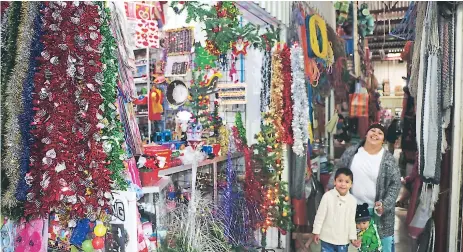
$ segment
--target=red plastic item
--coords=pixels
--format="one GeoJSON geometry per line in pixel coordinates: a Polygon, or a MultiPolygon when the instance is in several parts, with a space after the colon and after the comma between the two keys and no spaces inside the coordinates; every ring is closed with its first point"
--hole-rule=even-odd
{"type": "Polygon", "coordinates": [[[213,154],[216,156],[218,156],[219,153],[221,148],[220,144],[215,144],[211,145],[213,146],[213,154]]]}
{"type": "Polygon", "coordinates": [[[160,177],[158,175],[160,169],[153,169],[152,171],[148,172],[140,172],[140,177],[141,183],[143,187],[152,186],[158,181],[160,180],[160,177]]]}
{"type": "Polygon", "coordinates": [[[157,145],[151,145],[149,146],[145,146],[144,149],[144,154],[148,156],[155,157],[157,156],[166,158],[166,163],[164,167],[162,168],[166,168],[171,167],[171,162],[172,150],[165,146],[157,145]]]}

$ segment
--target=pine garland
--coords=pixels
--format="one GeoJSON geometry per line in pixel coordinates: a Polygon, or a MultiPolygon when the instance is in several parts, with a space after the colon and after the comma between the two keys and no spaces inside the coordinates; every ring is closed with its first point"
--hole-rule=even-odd
{"type": "Polygon", "coordinates": [[[244,126],[243,125],[242,117],[240,112],[237,112],[235,116],[235,124],[239,134],[239,137],[244,146],[247,146],[246,130],[244,126]]]}
{"type": "Polygon", "coordinates": [[[126,190],[127,184],[125,177],[125,167],[123,163],[125,156],[121,146],[124,141],[124,135],[121,124],[117,117],[118,117],[117,111],[115,106],[117,91],[118,68],[116,54],[117,45],[109,27],[110,12],[109,8],[105,8],[103,2],[97,2],[101,10],[101,16],[103,21],[100,27],[100,32],[102,35],[103,40],[101,46],[102,50],[101,57],[101,61],[105,67],[103,69],[104,81],[100,91],[103,98],[103,106],[104,110],[103,118],[101,121],[105,126],[103,129],[103,147],[106,154],[107,169],[111,170],[111,179],[113,183],[112,188],[119,190],[126,190]]]}

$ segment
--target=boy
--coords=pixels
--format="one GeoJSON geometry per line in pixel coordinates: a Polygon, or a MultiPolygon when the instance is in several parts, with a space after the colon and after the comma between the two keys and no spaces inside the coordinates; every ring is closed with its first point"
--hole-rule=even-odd
{"type": "Polygon", "coordinates": [[[338,252],[342,251],[347,252],[349,243],[350,241],[356,247],[360,247],[360,242],[357,238],[356,223],[355,219],[357,204],[356,200],[349,192],[353,182],[353,174],[351,170],[347,168],[341,168],[336,171],[334,184],[335,188],[324,194],[321,201],[315,218],[313,227],[314,241],[317,245],[321,239],[321,247],[323,252],[338,252]]]}

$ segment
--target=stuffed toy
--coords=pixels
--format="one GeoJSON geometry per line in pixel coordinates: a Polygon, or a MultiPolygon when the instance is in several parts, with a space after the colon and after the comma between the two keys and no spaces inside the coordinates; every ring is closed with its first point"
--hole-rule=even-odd
{"type": "Polygon", "coordinates": [[[367,202],[362,205],[358,205],[356,213],[356,224],[358,235],[358,239],[361,239],[361,246],[358,250],[364,252],[382,251],[380,239],[378,234],[376,226],[370,215],[367,202]]]}

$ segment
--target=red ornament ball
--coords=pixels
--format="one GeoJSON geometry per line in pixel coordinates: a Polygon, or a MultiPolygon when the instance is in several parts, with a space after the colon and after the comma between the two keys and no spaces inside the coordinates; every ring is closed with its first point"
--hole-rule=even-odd
{"type": "Polygon", "coordinates": [[[102,249],[104,246],[104,239],[101,237],[96,237],[92,240],[92,244],[94,248],[95,249],[102,249]]]}

